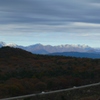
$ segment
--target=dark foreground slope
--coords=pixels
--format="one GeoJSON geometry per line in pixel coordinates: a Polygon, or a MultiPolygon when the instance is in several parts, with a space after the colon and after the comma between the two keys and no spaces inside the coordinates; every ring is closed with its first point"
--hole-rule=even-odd
{"type": "Polygon", "coordinates": [[[3,47],[4,48],[0,48],[0,98],[10,97],[13,96],[22,95],[40,92],[43,91],[47,91],[60,89],[87,84],[91,83],[98,82],[100,81],[100,59],[93,59],[79,58],[71,57],[55,56],[39,55],[35,55],[31,53],[17,48],[3,47]]]}
{"type": "Polygon", "coordinates": [[[29,97],[23,97],[23,100],[100,100],[100,85],[95,85],[97,86],[93,86],[84,88],[74,89],[67,91],[58,92],[45,94],[45,93],[41,95],[37,95],[29,97]]]}

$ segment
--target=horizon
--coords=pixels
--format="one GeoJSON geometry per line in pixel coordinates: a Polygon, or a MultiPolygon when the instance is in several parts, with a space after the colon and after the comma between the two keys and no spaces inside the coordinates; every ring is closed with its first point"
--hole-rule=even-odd
{"type": "Polygon", "coordinates": [[[28,45],[18,44],[11,42],[13,43],[7,43],[3,41],[0,41],[0,43],[4,43],[6,45],[12,45],[25,46],[37,45],[41,44],[40,45],[46,46],[50,45],[51,46],[59,46],[63,45],[63,46],[67,45],[76,46],[87,46],[93,48],[100,48],[100,47],[93,47],[89,45],[83,44],[67,44],[69,43],[63,44],[55,44],[57,45],[48,44],[36,43],[30,44],[28,45]]]}
{"type": "Polygon", "coordinates": [[[100,47],[100,12],[100,1],[98,0],[83,0],[85,1],[79,0],[53,0],[5,0],[1,0],[0,3],[0,41],[3,41],[7,43],[15,43],[15,44],[27,46],[28,45],[40,43],[46,45],[53,45],[70,44],[79,45],[77,44],[84,45],[82,44],[88,45],[88,46],[97,48],[100,47]]]}

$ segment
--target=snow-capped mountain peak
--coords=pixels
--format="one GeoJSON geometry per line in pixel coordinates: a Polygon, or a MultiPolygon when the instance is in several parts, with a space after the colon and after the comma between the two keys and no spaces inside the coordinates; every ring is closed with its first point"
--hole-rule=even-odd
{"type": "Polygon", "coordinates": [[[1,41],[0,43],[0,47],[8,46],[11,47],[17,47],[19,45],[12,43],[6,44],[6,43],[1,41]]]}
{"type": "Polygon", "coordinates": [[[4,46],[8,46],[16,48],[20,48],[33,53],[44,54],[58,52],[100,52],[100,48],[98,49],[93,48],[87,45],[82,44],[84,45],[77,44],[77,45],[72,44],[68,44],[62,45],[64,44],[60,45],[54,45],[56,46],[48,45],[44,45],[40,44],[40,43],[27,46],[20,46],[16,44],[12,43],[7,44],[3,42],[0,42],[0,47],[4,46]]]}
{"type": "Polygon", "coordinates": [[[17,47],[19,45],[12,43],[4,45],[6,46],[13,47],[17,47]]]}

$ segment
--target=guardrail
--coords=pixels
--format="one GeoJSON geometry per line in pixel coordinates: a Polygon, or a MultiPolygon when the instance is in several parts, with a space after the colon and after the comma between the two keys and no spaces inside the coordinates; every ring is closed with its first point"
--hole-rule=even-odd
{"type": "Polygon", "coordinates": [[[78,89],[90,87],[100,85],[100,81],[99,83],[90,84],[82,86],[70,88],[58,90],[46,92],[36,93],[38,94],[32,94],[20,96],[7,98],[1,99],[0,100],[22,100],[26,98],[36,96],[50,94],[60,92],[68,91],[78,89]]]}

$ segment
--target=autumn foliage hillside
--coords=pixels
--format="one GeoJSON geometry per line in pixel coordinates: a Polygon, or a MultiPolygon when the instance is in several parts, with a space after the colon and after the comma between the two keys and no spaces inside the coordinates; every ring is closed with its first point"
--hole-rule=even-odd
{"type": "Polygon", "coordinates": [[[100,59],[79,58],[71,57],[58,56],[40,55],[36,55],[21,49],[17,48],[6,47],[2,47],[1,49],[0,47],[0,98],[10,97],[13,96],[29,94],[33,93],[37,93],[43,91],[47,91],[61,89],[67,88],[75,86],[78,86],[91,83],[99,82],[100,80],[100,59]]]}

